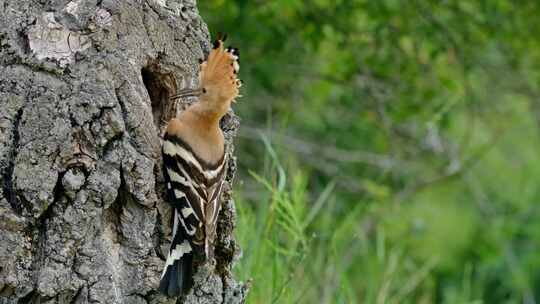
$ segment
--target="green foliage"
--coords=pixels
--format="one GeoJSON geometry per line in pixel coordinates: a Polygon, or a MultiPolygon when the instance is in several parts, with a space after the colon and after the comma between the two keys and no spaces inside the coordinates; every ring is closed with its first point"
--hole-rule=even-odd
{"type": "Polygon", "coordinates": [[[240,181],[236,194],[239,213],[238,236],[245,253],[236,270],[243,279],[253,279],[249,303],[534,303],[540,299],[540,187],[539,137],[540,115],[540,5],[534,1],[519,2],[506,0],[452,1],[342,0],[284,1],[208,0],[199,2],[200,10],[211,30],[229,32],[231,43],[241,48],[242,61],[241,78],[246,81],[242,98],[235,106],[243,121],[238,146],[240,181]]]}

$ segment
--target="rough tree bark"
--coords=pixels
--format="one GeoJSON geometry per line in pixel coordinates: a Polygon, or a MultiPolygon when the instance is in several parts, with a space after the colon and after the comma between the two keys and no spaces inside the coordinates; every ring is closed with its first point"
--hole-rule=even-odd
{"type": "MultiPolygon", "coordinates": [[[[179,87],[196,85],[199,59],[205,57],[210,47],[208,30],[198,13],[195,0],[0,0],[0,303],[174,303],[175,299],[162,298],[156,291],[168,248],[170,209],[163,199],[160,149],[162,128],[171,107],[167,97],[179,87]]],[[[201,266],[195,276],[195,286],[184,303],[242,303],[248,288],[232,278],[231,267],[239,252],[232,234],[235,212],[229,189],[224,195],[224,205],[219,221],[216,260],[201,266]]],[[[228,153],[232,153],[232,138],[238,126],[238,120],[231,111],[222,121],[228,143],[228,153]]],[[[236,169],[233,161],[226,176],[230,182],[236,169]]]]}

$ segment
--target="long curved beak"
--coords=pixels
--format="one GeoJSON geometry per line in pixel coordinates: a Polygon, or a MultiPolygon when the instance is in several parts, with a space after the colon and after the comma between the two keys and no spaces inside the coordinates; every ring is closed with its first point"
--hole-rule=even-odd
{"type": "Polygon", "coordinates": [[[193,96],[197,97],[201,95],[202,93],[202,89],[200,88],[195,89],[191,89],[187,88],[189,89],[183,89],[177,92],[178,93],[170,97],[171,100],[173,100],[186,97],[193,97],[193,96]]]}

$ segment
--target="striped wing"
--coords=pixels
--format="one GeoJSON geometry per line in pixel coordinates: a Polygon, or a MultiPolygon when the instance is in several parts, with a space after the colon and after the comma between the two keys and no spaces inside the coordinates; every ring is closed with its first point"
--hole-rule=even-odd
{"type": "MultiPolygon", "coordinates": [[[[210,164],[197,157],[185,142],[173,135],[166,134],[164,139],[163,150],[164,173],[169,201],[175,209],[178,222],[177,229],[181,229],[195,252],[204,254],[207,258],[213,254],[212,246],[215,235],[216,222],[220,209],[220,197],[226,165],[226,159],[225,154],[216,164],[210,164]]],[[[173,242],[178,231],[173,229],[173,242]]]]}

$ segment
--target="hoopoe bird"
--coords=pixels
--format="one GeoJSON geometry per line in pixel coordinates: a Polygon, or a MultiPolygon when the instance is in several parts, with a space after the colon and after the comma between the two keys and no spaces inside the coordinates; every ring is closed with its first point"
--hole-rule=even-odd
{"type": "Polygon", "coordinates": [[[173,211],[172,239],[169,252],[161,278],[159,289],[162,293],[171,297],[181,296],[187,292],[192,285],[193,265],[194,258],[206,260],[213,257],[213,247],[216,236],[217,220],[221,205],[220,197],[227,165],[227,156],[225,152],[224,136],[219,126],[219,122],[239,93],[241,82],[237,77],[239,69],[239,53],[237,48],[225,48],[222,38],[218,37],[206,61],[200,64],[199,87],[195,89],[185,89],[172,96],[172,100],[184,97],[194,96],[199,97],[197,101],[168,122],[162,149],[164,178],[166,183],[168,202],[172,205],[173,211]]]}

